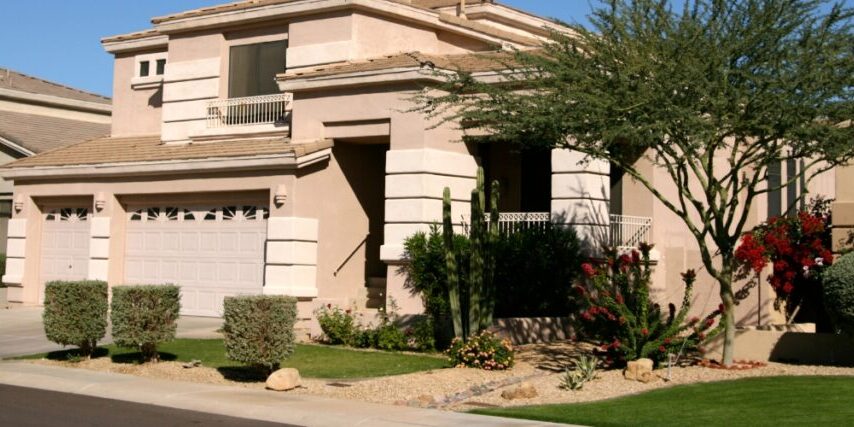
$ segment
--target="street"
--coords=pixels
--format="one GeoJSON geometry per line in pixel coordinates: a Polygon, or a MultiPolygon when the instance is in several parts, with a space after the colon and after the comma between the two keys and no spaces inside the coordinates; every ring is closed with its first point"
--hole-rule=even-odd
{"type": "Polygon", "coordinates": [[[61,425],[69,427],[81,426],[94,427],[110,427],[119,426],[126,427],[147,426],[172,427],[193,425],[206,426],[262,427],[287,426],[281,424],[171,408],[58,392],[4,385],[0,384],[0,425],[13,427],[36,427],[61,425]]]}

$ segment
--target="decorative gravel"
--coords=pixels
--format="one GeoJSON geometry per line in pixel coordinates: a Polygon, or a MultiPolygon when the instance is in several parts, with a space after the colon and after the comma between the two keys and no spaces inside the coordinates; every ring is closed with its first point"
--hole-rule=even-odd
{"type": "MultiPolygon", "coordinates": [[[[455,368],[427,371],[403,375],[357,380],[302,379],[302,387],[287,393],[314,395],[379,403],[428,407],[459,411],[485,407],[585,402],[622,396],[675,385],[761,376],[800,375],[839,375],[854,376],[854,368],[821,366],[793,365],[774,363],[753,369],[734,371],[693,366],[672,368],[668,382],[666,369],[655,370],[660,380],[648,384],[625,380],[619,370],[600,371],[596,379],[588,383],[580,391],[569,391],[559,388],[564,368],[575,353],[589,350],[589,345],[561,343],[559,344],[525,346],[518,348],[516,367],[507,371],[487,371],[455,368]],[[522,382],[531,383],[537,390],[539,396],[529,399],[507,400],[501,397],[501,391],[518,386],[522,382]]],[[[179,362],[164,362],[142,365],[113,363],[106,357],[77,363],[35,359],[33,363],[56,365],[134,375],[152,378],[228,385],[262,389],[265,384],[258,382],[237,382],[226,379],[215,369],[203,366],[187,369],[179,362]]]]}

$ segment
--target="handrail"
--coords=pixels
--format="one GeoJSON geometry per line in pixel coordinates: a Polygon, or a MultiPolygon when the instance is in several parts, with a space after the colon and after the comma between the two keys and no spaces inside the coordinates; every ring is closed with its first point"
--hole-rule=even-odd
{"type": "Polygon", "coordinates": [[[363,240],[359,242],[353,250],[344,260],[333,273],[333,277],[337,277],[337,275],[349,261],[353,258],[356,253],[362,246],[366,244],[367,241],[370,236],[370,233],[368,233],[363,240]]]}

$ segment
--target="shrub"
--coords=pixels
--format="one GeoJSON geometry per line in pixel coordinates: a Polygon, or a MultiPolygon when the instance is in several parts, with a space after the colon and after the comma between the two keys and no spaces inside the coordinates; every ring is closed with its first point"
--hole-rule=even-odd
{"type": "Polygon", "coordinates": [[[488,370],[503,370],[511,368],[514,364],[514,351],[508,339],[500,339],[490,332],[484,331],[466,341],[459,338],[452,340],[450,348],[446,352],[452,365],[456,367],[467,367],[488,370]]]}
{"type": "Polygon", "coordinates": [[[854,336],[854,253],[850,253],[838,259],[836,263],[826,270],[823,277],[824,299],[827,310],[836,331],[845,333],[854,336]]]}
{"type": "Polygon", "coordinates": [[[436,347],[435,332],[434,333],[435,327],[433,321],[428,315],[415,321],[412,326],[406,329],[405,334],[408,338],[408,344],[411,349],[423,352],[430,352],[435,351],[436,347]]]}
{"type": "Polygon", "coordinates": [[[297,316],[297,299],[289,296],[256,295],[248,296],[226,297],[224,301],[224,322],[223,331],[226,354],[229,359],[263,371],[268,374],[278,369],[281,362],[293,353],[295,337],[294,328],[297,316]]]}
{"type": "Polygon", "coordinates": [[[338,345],[354,345],[354,342],[359,332],[359,325],[352,310],[348,309],[345,310],[339,307],[328,304],[316,310],[315,314],[326,339],[329,344],[338,345]]]}
{"type": "Polygon", "coordinates": [[[157,345],[174,339],[180,310],[180,294],[179,287],[174,285],[137,285],[114,287],[111,309],[112,333],[115,344],[122,347],[139,349],[143,362],[158,361],[157,345]]]}
{"type": "Polygon", "coordinates": [[[735,254],[739,264],[739,277],[746,278],[753,275],[757,278],[764,268],[770,264],[773,268],[768,280],[776,295],[775,308],[785,308],[788,323],[795,320],[817,323],[818,330],[826,330],[828,321],[822,299],[821,276],[824,269],[833,264],[834,256],[832,252],[831,219],[828,199],[818,198],[812,201],[808,210],[802,211],[791,217],[774,217],[743,235],[735,254]]]}
{"type": "Polygon", "coordinates": [[[582,264],[582,268],[587,280],[575,287],[583,300],[585,308],[580,317],[586,322],[585,331],[600,344],[600,350],[606,354],[606,362],[611,365],[619,366],[629,361],[647,357],[657,363],[665,360],[667,353],[696,352],[702,343],[721,331],[721,324],[712,329],[716,319],[722,312],[722,306],[703,319],[695,318],[686,320],[690,307],[696,274],[691,270],[683,274],[685,288],[682,304],[678,311],[674,304],[669,304],[667,314],[662,313],[660,305],[650,299],[649,289],[651,273],[649,255],[652,245],[641,245],[640,249],[617,257],[614,251],[609,251],[607,261],[596,267],[589,263],[582,264]]]}
{"type": "Polygon", "coordinates": [[[573,359],[574,369],[565,368],[565,373],[560,385],[560,388],[573,391],[582,389],[584,384],[595,379],[596,375],[598,359],[594,356],[581,355],[573,359]]]}
{"type": "Polygon", "coordinates": [[[375,331],[376,341],[376,348],[381,350],[390,351],[394,351],[405,350],[409,348],[405,334],[394,323],[384,323],[377,327],[375,331]]]}
{"type": "Polygon", "coordinates": [[[55,281],[46,283],[43,318],[43,324],[47,338],[53,342],[63,345],[75,345],[79,347],[80,355],[86,358],[90,357],[97,345],[97,341],[106,335],[108,304],[108,286],[106,282],[100,281],[81,281],[73,282],[55,281]]]}

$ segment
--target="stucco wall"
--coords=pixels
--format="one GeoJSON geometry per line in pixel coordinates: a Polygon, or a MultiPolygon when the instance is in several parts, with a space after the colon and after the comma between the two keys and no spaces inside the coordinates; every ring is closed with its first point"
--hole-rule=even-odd
{"type": "Polygon", "coordinates": [[[160,133],[163,93],[163,89],[159,87],[144,89],[134,89],[131,85],[131,80],[136,74],[135,55],[153,53],[158,51],[145,51],[141,52],[117,54],[114,62],[113,87],[112,136],[150,135],[160,133]]]}

